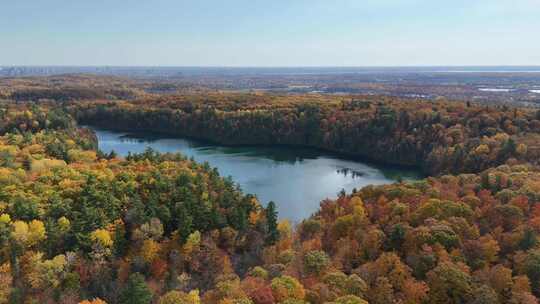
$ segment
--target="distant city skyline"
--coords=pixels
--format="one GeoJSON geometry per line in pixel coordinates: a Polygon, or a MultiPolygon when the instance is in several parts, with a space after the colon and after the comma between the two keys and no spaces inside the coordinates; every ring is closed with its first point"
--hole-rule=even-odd
{"type": "Polygon", "coordinates": [[[540,66],[540,41],[537,37],[540,29],[540,0],[458,0],[441,3],[425,0],[334,0],[276,0],[272,1],[252,0],[213,1],[207,0],[158,0],[145,2],[132,0],[105,1],[27,0],[3,2],[0,14],[0,66],[72,66],[199,67],[386,67],[409,66],[540,66]]]}

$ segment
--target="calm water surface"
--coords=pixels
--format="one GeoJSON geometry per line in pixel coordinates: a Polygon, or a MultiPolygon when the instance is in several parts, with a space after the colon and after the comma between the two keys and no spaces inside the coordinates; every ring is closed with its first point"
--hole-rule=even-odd
{"type": "Polygon", "coordinates": [[[354,188],[358,189],[369,184],[389,184],[400,178],[407,179],[416,179],[420,177],[418,172],[401,168],[385,167],[342,158],[314,149],[305,149],[281,147],[227,147],[184,138],[170,138],[139,133],[131,133],[111,131],[93,128],[96,132],[101,150],[108,153],[113,150],[120,155],[143,152],[148,146],[160,152],[179,152],[200,162],[207,162],[212,166],[217,168],[222,176],[231,176],[245,192],[255,194],[264,205],[271,200],[277,203],[280,218],[286,218],[296,223],[309,216],[318,209],[320,201],[326,198],[335,198],[340,190],[344,189],[349,192],[354,188]]]}

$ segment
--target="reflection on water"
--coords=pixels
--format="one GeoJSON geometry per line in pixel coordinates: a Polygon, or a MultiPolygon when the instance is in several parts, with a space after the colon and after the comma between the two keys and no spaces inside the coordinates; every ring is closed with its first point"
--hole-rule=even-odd
{"type": "MultiPolygon", "coordinates": [[[[162,152],[180,152],[186,155],[195,156],[198,154],[203,155],[214,155],[218,154],[242,156],[257,158],[263,158],[274,161],[277,163],[284,163],[295,164],[310,159],[316,159],[322,154],[315,149],[303,148],[279,147],[261,146],[257,147],[233,146],[219,146],[202,141],[182,138],[177,138],[163,137],[159,135],[154,135],[142,133],[132,133],[119,136],[117,140],[125,144],[131,144],[142,145],[145,147],[149,146],[155,149],[157,147],[166,148],[166,144],[190,149],[188,150],[159,150],[162,152]]],[[[99,134],[105,131],[97,131],[99,139],[99,134]]],[[[109,131],[104,132],[115,133],[109,131]]]]}
{"type": "Polygon", "coordinates": [[[350,175],[353,179],[358,178],[360,178],[364,176],[364,172],[358,171],[348,168],[341,168],[337,170],[337,173],[343,174],[344,176],[348,176],[350,173],[350,175]]]}
{"type": "Polygon", "coordinates": [[[179,152],[200,162],[208,162],[211,166],[216,167],[223,176],[231,176],[245,192],[257,195],[261,202],[275,201],[281,218],[286,218],[296,222],[307,217],[318,209],[319,202],[326,198],[333,198],[343,189],[349,192],[354,188],[358,189],[369,184],[386,184],[401,179],[416,179],[420,177],[417,171],[398,168],[372,165],[354,160],[342,159],[315,149],[282,147],[227,147],[184,138],[170,138],[141,133],[128,134],[124,132],[118,132],[95,129],[99,142],[99,148],[107,153],[113,150],[121,155],[143,152],[148,146],[160,152],[179,152]]]}

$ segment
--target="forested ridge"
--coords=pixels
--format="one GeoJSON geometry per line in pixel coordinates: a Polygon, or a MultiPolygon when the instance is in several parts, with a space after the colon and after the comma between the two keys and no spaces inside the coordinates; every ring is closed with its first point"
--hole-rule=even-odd
{"type": "Polygon", "coordinates": [[[127,101],[81,101],[62,104],[8,104],[0,106],[0,240],[1,244],[0,303],[136,303],[283,304],[490,303],[535,304],[540,296],[540,173],[537,167],[539,117],[534,110],[505,107],[489,107],[457,102],[429,102],[380,97],[290,96],[243,94],[209,94],[173,96],[127,101]],[[274,203],[263,207],[254,196],[244,194],[231,180],[219,176],[218,170],[176,154],[161,154],[151,150],[124,158],[96,151],[96,138],[89,130],[78,127],[77,123],[106,127],[194,136],[228,144],[279,144],[312,146],[397,164],[417,166],[437,176],[415,181],[368,187],[323,201],[318,212],[295,227],[285,221],[278,221],[274,203]]]}
{"type": "Polygon", "coordinates": [[[210,94],[144,99],[127,102],[107,102],[77,103],[71,106],[71,111],[80,122],[124,130],[144,130],[200,138],[231,145],[245,144],[274,145],[279,144],[315,147],[386,163],[419,167],[428,175],[437,175],[448,173],[476,173],[511,160],[536,163],[540,154],[538,144],[540,137],[540,117],[535,110],[505,107],[490,107],[459,102],[435,102],[404,100],[386,97],[283,96],[246,94],[210,94]]]}
{"type": "Polygon", "coordinates": [[[198,290],[208,291],[221,276],[225,281],[236,272],[243,275],[252,267],[261,263],[263,245],[276,242],[277,228],[275,209],[263,209],[254,196],[243,194],[231,180],[220,177],[217,170],[175,154],[160,154],[150,150],[121,159],[112,154],[104,155],[95,150],[95,139],[89,130],[74,128],[75,122],[61,110],[19,107],[3,107],[2,114],[2,130],[11,130],[0,137],[1,172],[0,177],[0,240],[2,247],[2,257],[0,302],[21,303],[47,302],[76,303],[85,298],[99,298],[111,303],[147,303],[154,292],[157,296],[168,290],[180,289],[195,290],[188,294],[172,294],[180,297],[197,298],[198,290]],[[136,292],[144,293],[141,299],[136,292]]]}

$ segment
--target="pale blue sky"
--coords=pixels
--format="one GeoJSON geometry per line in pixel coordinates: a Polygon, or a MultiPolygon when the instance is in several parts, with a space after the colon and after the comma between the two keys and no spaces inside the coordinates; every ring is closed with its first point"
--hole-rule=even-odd
{"type": "Polygon", "coordinates": [[[407,65],[540,65],[540,0],[263,0],[5,0],[0,0],[0,65],[157,65],[178,66],[384,66],[407,65]]]}

